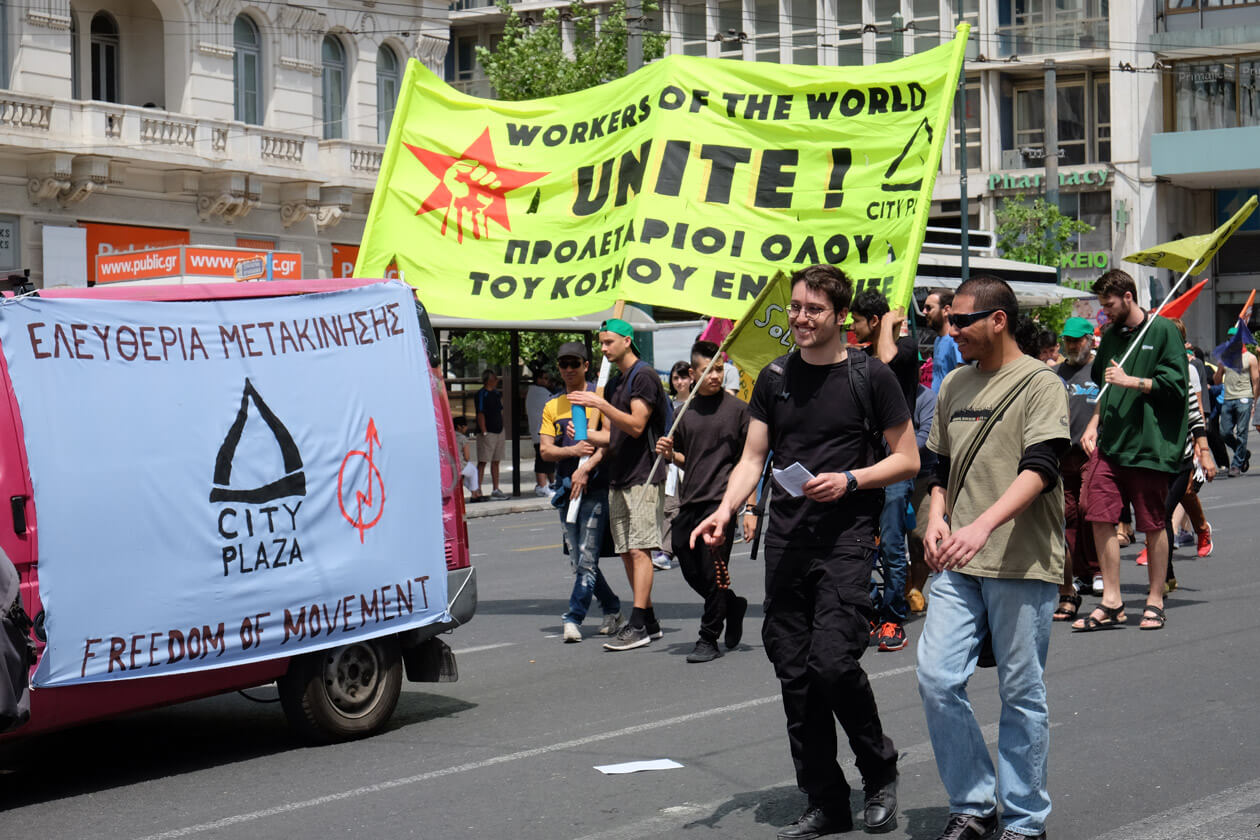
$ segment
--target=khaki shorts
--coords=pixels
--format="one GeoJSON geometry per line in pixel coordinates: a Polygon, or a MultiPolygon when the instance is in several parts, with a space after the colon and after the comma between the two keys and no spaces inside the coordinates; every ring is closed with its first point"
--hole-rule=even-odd
{"type": "Polygon", "coordinates": [[[479,463],[497,462],[503,460],[505,449],[505,433],[486,433],[477,436],[477,459],[479,463]]]}
{"type": "Polygon", "coordinates": [[[612,489],[610,496],[610,526],[615,552],[623,555],[633,549],[651,550],[660,548],[664,529],[663,512],[664,502],[663,483],[641,485],[620,489],[612,489]]]}

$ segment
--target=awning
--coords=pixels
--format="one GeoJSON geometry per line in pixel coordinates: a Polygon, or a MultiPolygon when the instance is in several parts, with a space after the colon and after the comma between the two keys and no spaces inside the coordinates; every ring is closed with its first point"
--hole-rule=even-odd
{"type": "MultiPolygon", "coordinates": [[[[1052,305],[1064,300],[1096,297],[1094,293],[1049,283],[1030,281],[1007,281],[1014,292],[1021,308],[1028,308],[1052,305]]],[[[958,278],[917,278],[915,285],[916,289],[927,289],[940,288],[955,289],[963,282],[958,278]]]]}

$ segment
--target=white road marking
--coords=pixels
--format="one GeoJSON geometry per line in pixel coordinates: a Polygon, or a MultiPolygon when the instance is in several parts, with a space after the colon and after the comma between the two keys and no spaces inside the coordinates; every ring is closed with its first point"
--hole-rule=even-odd
{"type": "MultiPolygon", "coordinates": [[[[683,724],[707,718],[781,702],[781,695],[777,694],[650,722],[531,749],[519,751],[411,776],[397,778],[305,800],[283,803],[269,808],[225,817],[218,820],[145,836],[136,840],[173,840],[301,810],[429,781],[435,779],[572,749],[582,748],[591,744],[683,724]]],[[[873,680],[913,671],[914,665],[868,675],[873,680]]]]}
{"type": "Polygon", "coordinates": [[[1211,823],[1260,805],[1260,779],[1256,779],[1118,828],[1099,837],[1094,840],[1196,840],[1206,837],[1219,837],[1213,832],[1205,832],[1202,828],[1211,823]]]}
{"type": "Polygon", "coordinates": [[[454,650],[451,652],[458,655],[467,654],[506,647],[515,645],[517,643],[495,643],[454,650]]]}

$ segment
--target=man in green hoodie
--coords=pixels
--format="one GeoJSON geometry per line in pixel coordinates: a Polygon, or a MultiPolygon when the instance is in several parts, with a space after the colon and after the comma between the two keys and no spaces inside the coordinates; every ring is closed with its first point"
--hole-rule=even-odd
{"type": "Polygon", "coordinates": [[[1163,590],[1168,555],[1162,501],[1182,459],[1188,424],[1187,399],[1188,377],[1186,354],[1179,333],[1169,320],[1145,312],[1138,306],[1136,286],[1131,276],[1121,270],[1109,270],[1092,287],[1111,324],[1102,337],[1092,368],[1092,381],[1106,384],[1081,439],[1082,448],[1092,456],[1092,467],[1082,492],[1087,499],[1086,518],[1091,524],[1099,556],[1104,589],[1100,605],[1073,625],[1074,630],[1087,631],[1115,628],[1127,623],[1119,583],[1119,546],[1115,528],[1124,505],[1133,504],[1137,528],[1145,533],[1150,587],[1139,626],[1146,631],[1164,627],[1163,590]],[[1140,336],[1140,342],[1121,366],[1120,360],[1140,336]]]}

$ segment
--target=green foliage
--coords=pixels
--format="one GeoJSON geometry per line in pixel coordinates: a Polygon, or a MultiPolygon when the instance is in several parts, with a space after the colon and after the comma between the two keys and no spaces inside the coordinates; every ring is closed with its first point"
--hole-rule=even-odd
{"type": "Polygon", "coordinates": [[[1061,335],[1066,320],[1072,316],[1074,302],[1070,300],[1063,300],[1058,303],[1036,308],[1031,311],[1031,316],[1044,327],[1054,332],[1056,336],[1061,335]]]}
{"type": "MultiPolygon", "coordinates": [[[[628,26],[624,0],[615,0],[601,19],[599,7],[588,7],[579,0],[573,0],[566,10],[551,8],[543,11],[541,24],[528,25],[512,5],[503,0],[498,5],[506,18],[502,40],[492,49],[477,47],[477,58],[499,99],[514,101],[532,99],[578,91],[627,75],[626,48],[628,26]],[[562,30],[565,19],[571,20],[575,34],[572,55],[565,55],[562,30]]],[[[668,35],[642,30],[643,56],[645,62],[661,58],[668,35]]],[[[659,9],[656,0],[643,0],[643,17],[659,9]]]]}
{"type": "MultiPolygon", "coordinates": [[[[491,367],[505,376],[510,360],[509,332],[504,330],[473,331],[452,335],[450,345],[464,363],[464,376],[479,377],[484,367],[491,367]]],[[[555,368],[556,352],[561,344],[568,341],[586,342],[583,333],[542,332],[520,332],[520,349],[521,359],[533,372],[535,363],[541,368],[551,370],[555,368]]]]}
{"type": "Polygon", "coordinates": [[[997,247],[1004,258],[1050,266],[1058,266],[1063,256],[1071,250],[1072,241],[1079,235],[1094,230],[1093,226],[1064,215],[1055,207],[1038,197],[1029,202],[1020,194],[1012,198],[1005,198],[996,211],[997,247]]]}

